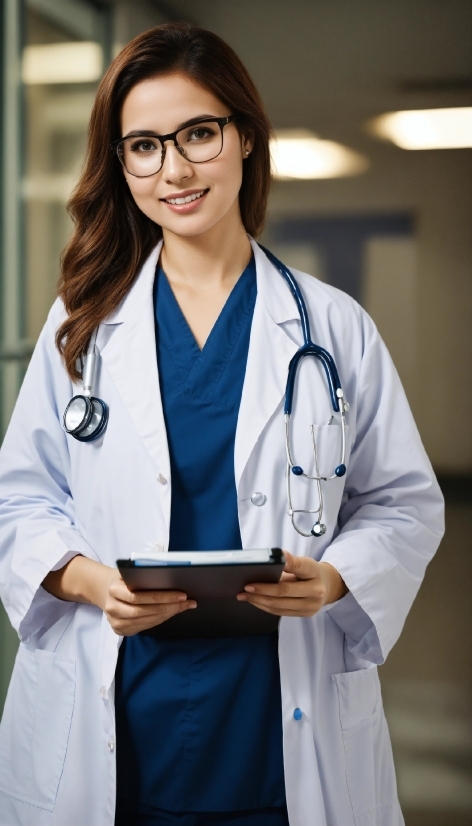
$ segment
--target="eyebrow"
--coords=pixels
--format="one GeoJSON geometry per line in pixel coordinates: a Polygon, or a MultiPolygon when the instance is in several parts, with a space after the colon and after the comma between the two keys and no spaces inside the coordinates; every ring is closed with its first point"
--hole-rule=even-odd
{"type": "MultiPolygon", "coordinates": [[[[190,126],[210,118],[221,117],[216,115],[207,113],[199,115],[178,124],[174,132],[178,131],[183,128],[190,126]]],[[[131,137],[142,136],[148,136],[161,137],[159,134],[151,130],[134,130],[128,133],[123,139],[131,137]]],[[[166,134],[172,134],[171,132],[166,134]]]]}

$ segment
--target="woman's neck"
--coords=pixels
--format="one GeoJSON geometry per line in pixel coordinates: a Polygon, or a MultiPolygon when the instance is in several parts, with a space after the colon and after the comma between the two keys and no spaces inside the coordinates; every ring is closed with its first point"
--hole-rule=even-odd
{"type": "Polygon", "coordinates": [[[248,237],[241,221],[220,222],[202,235],[194,236],[180,236],[166,230],[163,231],[164,242],[161,255],[161,263],[171,284],[189,288],[193,291],[226,288],[230,291],[249,262],[252,254],[248,237]]]}
{"type": "Polygon", "coordinates": [[[251,246],[238,213],[238,221],[222,221],[202,235],[190,237],[180,236],[163,230],[164,242],[161,255],[161,263],[175,297],[199,347],[202,348],[232,289],[250,261],[252,253],[251,246]]]}

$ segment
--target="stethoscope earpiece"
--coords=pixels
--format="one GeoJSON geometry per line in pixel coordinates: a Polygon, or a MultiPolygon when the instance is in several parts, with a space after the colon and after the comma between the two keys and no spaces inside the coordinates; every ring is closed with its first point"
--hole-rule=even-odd
{"type": "Polygon", "coordinates": [[[107,427],[109,414],[108,407],[104,401],[92,395],[96,377],[98,350],[95,343],[98,329],[91,340],[88,351],[85,357],[82,375],[82,380],[84,392],[73,397],[68,404],[63,415],[63,426],[66,433],[81,442],[91,442],[100,437],[107,427]]]}

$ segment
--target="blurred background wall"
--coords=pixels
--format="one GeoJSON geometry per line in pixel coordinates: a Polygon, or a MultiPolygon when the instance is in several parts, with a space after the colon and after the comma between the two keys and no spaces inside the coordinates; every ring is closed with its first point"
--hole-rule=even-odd
{"type": "MultiPolygon", "coordinates": [[[[470,421],[472,398],[471,324],[472,320],[472,126],[458,148],[405,149],[376,135],[372,120],[388,112],[472,107],[472,5],[469,0],[233,0],[102,0],[1,0],[1,121],[0,164],[1,285],[0,414],[2,433],[6,429],[28,359],[54,297],[61,251],[72,228],[64,207],[83,160],[87,123],[97,83],[112,56],[139,31],[171,19],[187,20],[214,30],[232,45],[249,68],[261,92],[280,139],[305,139],[291,155],[312,151],[313,178],[303,180],[291,177],[274,181],[264,241],[287,262],[350,292],[372,314],[396,362],[425,444],[446,495],[448,532],[408,619],[404,635],[380,671],[407,826],[463,826],[472,822],[471,636],[472,432],[470,421]]],[[[6,691],[17,641],[2,612],[0,616],[0,709],[6,691]]]]}

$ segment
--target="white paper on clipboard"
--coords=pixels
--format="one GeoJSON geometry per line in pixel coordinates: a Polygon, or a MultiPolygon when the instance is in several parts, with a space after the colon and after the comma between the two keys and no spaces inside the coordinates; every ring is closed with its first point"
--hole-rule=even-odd
{"type": "Polygon", "coordinates": [[[131,553],[131,560],[138,564],[162,566],[171,565],[229,565],[255,563],[265,563],[273,560],[272,549],[230,550],[198,551],[184,551],[172,552],[158,551],[151,548],[131,553]]]}

